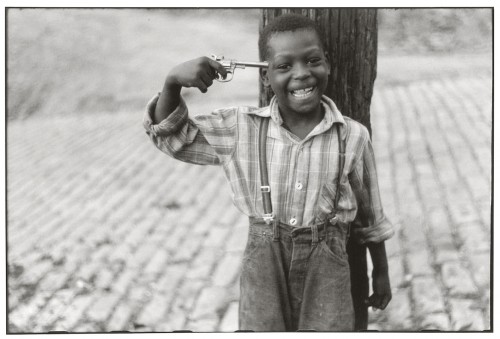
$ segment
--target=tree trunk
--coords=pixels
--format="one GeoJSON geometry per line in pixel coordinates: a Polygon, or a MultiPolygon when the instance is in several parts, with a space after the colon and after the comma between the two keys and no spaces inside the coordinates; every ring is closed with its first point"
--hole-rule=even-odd
{"type": "MultiPolygon", "coordinates": [[[[371,136],[370,111],[370,106],[376,74],[377,48],[377,14],[376,9],[300,9],[295,8],[291,9],[263,9],[260,24],[260,30],[277,16],[287,13],[297,13],[308,17],[316,21],[324,33],[326,40],[326,48],[331,62],[331,72],[328,85],[325,94],[333,100],[343,115],[350,117],[366,126],[371,136]]],[[[366,330],[368,323],[368,313],[364,301],[368,296],[368,283],[366,253],[366,247],[358,245],[353,241],[348,241],[347,248],[351,273],[351,288],[355,314],[355,330],[366,330]]],[[[260,106],[267,106],[273,94],[271,89],[266,89],[260,82],[260,95],[259,100],[260,106]]],[[[357,218],[354,222],[359,222],[357,218]]]]}

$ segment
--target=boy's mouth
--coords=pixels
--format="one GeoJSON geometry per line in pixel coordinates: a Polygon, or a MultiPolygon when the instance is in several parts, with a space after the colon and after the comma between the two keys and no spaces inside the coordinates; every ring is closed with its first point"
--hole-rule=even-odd
{"type": "Polygon", "coordinates": [[[290,91],[291,95],[298,98],[304,98],[312,94],[315,88],[316,87],[311,87],[307,88],[295,90],[290,91]]]}

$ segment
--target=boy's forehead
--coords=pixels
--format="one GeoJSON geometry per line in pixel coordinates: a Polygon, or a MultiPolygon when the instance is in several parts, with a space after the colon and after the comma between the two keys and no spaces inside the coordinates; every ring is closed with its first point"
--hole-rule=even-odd
{"type": "Polygon", "coordinates": [[[301,29],[287,31],[273,32],[270,36],[268,42],[269,43],[276,39],[293,41],[304,40],[311,40],[311,38],[319,43],[320,41],[318,33],[314,30],[310,28],[305,28],[301,29]]]}
{"type": "Polygon", "coordinates": [[[270,53],[275,54],[279,53],[283,51],[293,51],[294,48],[299,48],[306,45],[310,48],[317,48],[323,50],[321,42],[317,33],[312,29],[300,29],[302,30],[288,31],[278,32],[274,32],[270,37],[268,41],[268,49],[270,53]]]}

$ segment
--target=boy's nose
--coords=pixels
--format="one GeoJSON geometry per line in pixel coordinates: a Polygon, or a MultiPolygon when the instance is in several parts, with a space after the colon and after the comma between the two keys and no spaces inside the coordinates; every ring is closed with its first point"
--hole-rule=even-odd
{"type": "Polygon", "coordinates": [[[307,65],[301,64],[299,64],[295,66],[294,78],[299,80],[304,79],[310,76],[310,71],[307,65]]]}

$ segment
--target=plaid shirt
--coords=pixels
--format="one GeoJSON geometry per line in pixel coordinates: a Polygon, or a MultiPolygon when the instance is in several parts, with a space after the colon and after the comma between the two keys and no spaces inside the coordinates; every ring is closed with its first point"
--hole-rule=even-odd
{"type": "Polygon", "coordinates": [[[341,184],[337,215],[339,221],[349,223],[353,221],[359,208],[364,227],[353,228],[352,234],[360,243],[385,241],[394,234],[393,226],[384,215],[381,203],[372,146],[367,129],[362,125],[347,117],[343,117],[331,99],[324,96],[322,102],[325,114],[323,119],[303,141],[284,128],[275,97],[266,108],[245,107],[234,107],[215,110],[211,114],[188,117],[188,110],[182,98],[178,107],[165,119],[158,124],[153,124],[152,118],[159,96],[157,95],[148,103],[144,120],[144,127],[157,148],[176,159],[189,163],[205,165],[221,165],[232,189],[234,203],[239,210],[251,217],[262,217],[264,212],[260,187],[260,174],[258,162],[258,127],[261,119],[270,119],[267,140],[267,159],[273,211],[281,222],[294,226],[310,226],[332,217],[339,168],[337,131],[333,124],[341,124],[342,139],[346,138],[348,124],[349,134],[346,144],[345,164],[341,184]]]}

